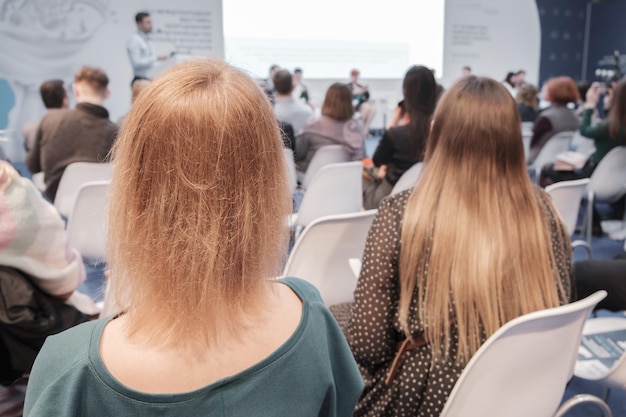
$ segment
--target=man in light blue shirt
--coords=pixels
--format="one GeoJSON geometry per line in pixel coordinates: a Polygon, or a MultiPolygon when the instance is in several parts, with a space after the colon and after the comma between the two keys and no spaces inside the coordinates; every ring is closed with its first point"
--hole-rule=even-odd
{"type": "Polygon", "coordinates": [[[132,35],[127,44],[127,50],[130,61],[133,68],[133,82],[138,79],[147,79],[149,70],[154,66],[157,61],[167,60],[167,56],[156,56],[152,43],[149,36],[153,28],[151,16],[146,12],[138,12],[135,17],[137,28],[137,32],[132,35]]]}

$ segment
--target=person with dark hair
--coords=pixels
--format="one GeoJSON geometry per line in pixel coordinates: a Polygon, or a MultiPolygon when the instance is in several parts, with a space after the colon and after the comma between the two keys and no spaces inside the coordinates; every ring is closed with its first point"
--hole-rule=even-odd
{"type": "Polygon", "coordinates": [[[577,86],[574,80],[566,76],[552,78],[546,82],[544,93],[544,98],[551,103],[551,107],[541,112],[535,122],[533,128],[533,133],[530,143],[530,148],[527,162],[530,164],[534,161],[545,144],[557,133],[567,131],[575,131],[578,127],[578,119],[574,111],[567,107],[568,103],[574,103],[580,100],[577,86]]]}
{"type": "Polygon", "coordinates": [[[437,84],[431,70],[423,66],[412,66],[406,73],[403,83],[404,108],[408,119],[408,124],[389,128],[385,132],[372,158],[375,167],[379,167],[377,178],[368,178],[364,180],[363,188],[365,209],[377,208],[380,201],[390,193],[393,187],[403,173],[416,163],[422,161],[432,115],[437,101],[437,84]]]}
{"type": "Polygon", "coordinates": [[[274,74],[273,81],[274,88],[276,93],[275,98],[274,110],[278,119],[292,125],[296,136],[306,123],[314,114],[312,109],[308,106],[292,96],[293,86],[293,79],[291,73],[287,70],[281,69],[274,74]]]}
{"type": "Polygon", "coordinates": [[[463,77],[466,76],[470,75],[472,74],[472,70],[470,66],[463,66],[461,72],[463,77]]]}
{"type": "MultiPolygon", "coordinates": [[[[40,87],[40,94],[43,102],[46,109],[53,109],[68,108],[69,104],[69,101],[63,80],[57,79],[44,81],[40,87]]],[[[41,119],[24,124],[22,130],[22,134],[24,138],[24,145],[26,150],[28,151],[32,148],[35,134],[36,131],[41,119]]]]}
{"type": "Polygon", "coordinates": [[[300,171],[305,172],[311,160],[319,148],[326,145],[342,145],[348,156],[348,160],[360,160],[364,158],[365,152],[363,126],[361,120],[353,118],[354,114],[354,109],[352,105],[352,94],[348,86],[342,83],[334,83],[327,90],[321,111],[321,116],[309,120],[296,139],[296,165],[300,171]]]}
{"type": "Polygon", "coordinates": [[[163,55],[157,56],[149,36],[153,29],[152,19],[149,13],[145,12],[140,12],[135,15],[135,20],[137,27],[137,31],[132,35],[127,44],[127,51],[131,65],[133,69],[133,81],[136,79],[145,79],[149,78],[148,73],[155,65],[157,61],[167,60],[167,56],[163,55]]]}
{"type": "Polygon", "coordinates": [[[107,158],[118,129],[117,125],[109,120],[109,112],[102,106],[109,95],[108,85],[109,79],[105,72],[101,68],[85,66],[79,69],[74,78],[73,89],[77,104],[75,109],[58,109],[50,110],[42,119],[36,131],[34,143],[26,158],[26,164],[32,174],[44,171],[44,180],[46,187],[45,194],[50,200],[54,201],[59,182],[66,167],[72,162],[104,162],[107,158]]]}

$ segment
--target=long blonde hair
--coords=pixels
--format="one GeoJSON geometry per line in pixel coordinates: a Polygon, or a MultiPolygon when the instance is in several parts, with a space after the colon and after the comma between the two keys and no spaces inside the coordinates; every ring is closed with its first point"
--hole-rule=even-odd
{"type": "Polygon", "coordinates": [[[194,61],[171,68],[147,86],[133,106],[114,148],[115,173],[112,181],[108,249],[113,287],[117,297],[127,302],[130,334],[140,330],[160,344],[194,341],[206,345],[214,344],[223,331],[237,332],[244,328],[249,317],[258,313],[267,290],[266,280],[277,275],[286,248],[287,230],[285,220],[291,209],[281,139],[277,122],[268,99],[250,77],[220,61],[194,61]]]}
{"type": "Polygon", "coordinates": [[[425,156],[425,165],[418,184],[409,198],[403,219],[400,252],[400,294],[399,317],[404,331],[409,334],[409,320],[419,320],[432,349],[433,362],[442,359],[447,360],[452,346],[451,325],[458,327],[458,346],[455,361],[466,363],[480,346],[482,341],[506,322],[525,313],[559,305],[563,294],[552,246],[549,223],[545,220],[528,175],[524,159],[519,116],[514,100],[496,80],[469,76],[456,83],[443,97],[436,110],[425,156]]]}

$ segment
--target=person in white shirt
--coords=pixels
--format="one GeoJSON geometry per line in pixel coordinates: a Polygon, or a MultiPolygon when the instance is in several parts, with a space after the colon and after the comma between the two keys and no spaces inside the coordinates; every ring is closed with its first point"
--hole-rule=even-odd
{"type": "Polygon", "coordinates": [[[140,12],[136,14],[135,19],[137,26],[137,31],[132,35],[127,44],[127,51],[133,71],[133,82],[138,79],[148,79],[148,71],[153,68],[157,61],[162,61],[168,58],[164,55],[156,56],[152,43],[149,36],[153,28],[152,19],[148,12],[140,12]]]}

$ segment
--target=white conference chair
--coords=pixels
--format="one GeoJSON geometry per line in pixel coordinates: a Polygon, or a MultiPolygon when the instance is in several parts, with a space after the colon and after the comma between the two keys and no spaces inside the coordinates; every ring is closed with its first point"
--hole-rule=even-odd
{"type": "Polygon", "coordinates": [[[283,152],[286,164],[287,172],[287,176],[289,189],[292,195],[296,191],[297,187],[297,176],[296,169],[293,152],[290,148],[283,148],[283,152]]]}
{"type": "MultiPolygon", "coordinates": [[[[585,193],[590,180],[586,178],[584,179],[559,182],[546,187],[545,190],[550,197],[554,206],[561,217],[571,237],[575,231],[578,219],[582,199],[585,193]]],[[[573,247],[581,246],[585,248],[591,258],[593,253],[591,245],[587,241],[581,240],[577,240],[572,243],[573,247]]]]}
{"type": "Polygon", "coordinates": [[[305,227],[314,220],[324,216],[362,211],[362,165],[360,161],[324,165],[312,180],[303,196],[298,213],[291,215],[289,225],[296,228],[305,227]]]}
{"type": "Polygon", "coordinates": [[[591,243],[591,239],[593,219],[593,205],[596,200],[604,201],[611,203],[616,201],[626,193],[626,146],[620,146],[613,149],[605,155],[596,167],[590,178],[590,182],[587,187],[588,193],[587,197],[588,199],[585,227],[587,243],[591,243]]]}
{"type": "Polygon", "coordinates": [[[326,305],[330,306],[335,304],[354,301],[354,291],[356,287],[357,280],[350,267],[349,260],[355,258],[361,259],[364,250],[368,232],[377,210],[370,210],[361,212],[321,217],[314,221],[306,228],[297,241],[291,252],[282,276],[291,276],[301,278],[311,283],[318,288],[326,305]]]}
{"type": "Polygon", "coordinates": [[[569,149],[574,133],[573,131],[567,131],[565,132],[560,132],[551,137],[543,147],[533,162],[530,167],[534,169],[536,174],[536,178],[538,179],[544,165],[554,162],[558,154],[565,152],[569,149]]]}
{"type": "Polygon", "coordinates": [[[398,180],[391,191],[390,195],[393,195],[405,190],[409,189],[415,186],[417,182],[422,171],[423,163],[420,162],[415,164],[410,168],[406,171],[402,175],[398,180]]]}
{"type": "Polygon", "coordinates": [[[112,177],[114,166],[110,163],[76,162],[68,165],[64,171],[60,181],[54,201],[54,205],[62,216],[69,217],[75,201],[78,191],[82,184],[92,181],[110,181],[112,177]]]}
{"type": "Polygon", "coordinates": [[[336,163],[348,162],[348,157],[342,145],[327,145],[319,148],[315,153],[312,159],[308,165],[306,173],[299,173],[299,178],[302,189],[307,191],[308,187],[318,171],[325,165],[336,163]]]}
{"type": "Polygon", "coordinates": [[[79,189],[77,193],[73,209],[69,217],[67,229],[69,245],[78,250],[85,259],[102,260],[105,258],[106,234],[106,217],[108,201],[108,190],[110,181],[94,181],[83,184],[79,189]]]}
{"type": "MultiPolygon", "coordinates": [[[[559,408],[567,383],[573,374],[585,321],[596,304],[606,296],[606,291],[599,291],[584,299],[567,305],[535,312],[518,317],[505,324],[484,343],[470,360],[454,387],[440,417],[479,417],[492,416],[523,417],[532,416],[537,417],[560,416],[584,397],[579,397],[559,408]]],[[[596,396],[591,401],[600,406],[606,416],[612,415],[605,403],[596,396]]]]}
{"type": "Polygon", "coordinates": [[[589,319],[585,324],[579,356],[574,373],[577,377],[600,383],[606,388],[605,394],[607,397],[610,389],[626,390],[626,356],[624,352],[626,345],[626,317],[599,317],[589,319]]]}
{"type": "Polygon", "coordinates": [[[44,192],[46,188],[45,183],[44,175],[42,171],[38,173],[32,174],[32,181],[35,186],[40,192],[44,192]]]}

